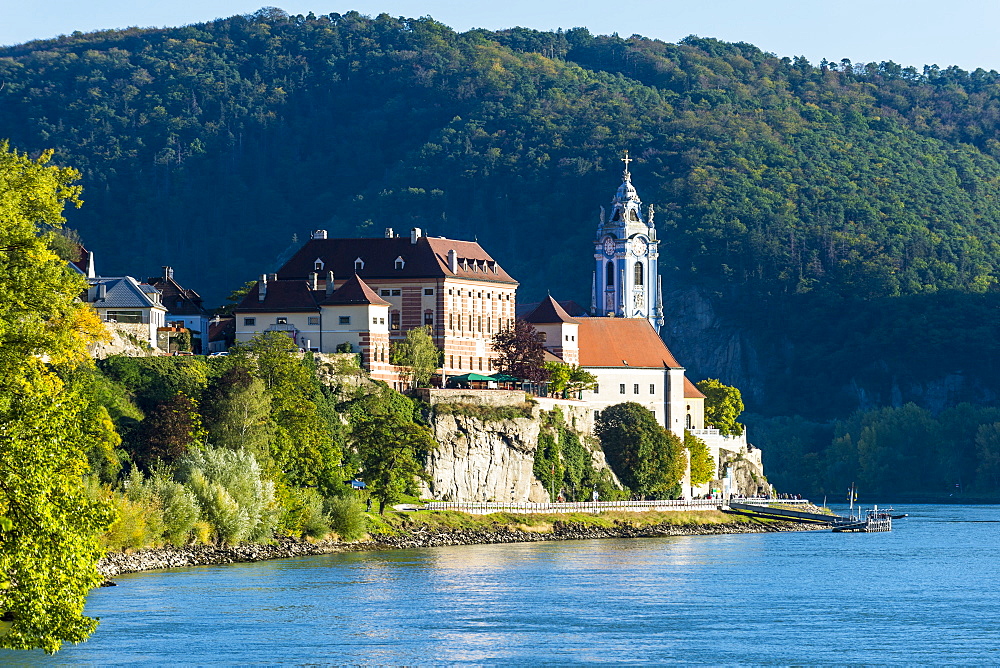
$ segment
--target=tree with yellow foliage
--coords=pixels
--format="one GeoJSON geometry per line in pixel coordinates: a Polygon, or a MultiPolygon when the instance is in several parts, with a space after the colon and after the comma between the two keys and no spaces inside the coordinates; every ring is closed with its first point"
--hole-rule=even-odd
{"type": "Polygon", "coordinates": [[[77,170],[49,165],[50,153],[33,160],[0,141],[0,616],[0,646],[19,649],[40,648],[54,653],[64,641],[79,642],[89,637],[97,622],[82,615],[87,591],[101,581],[95,565],[100,555],[98,535],[112,520],[110,507],[87,496],[82,479],[90,471],[86,452],[95,442],[113,448],[117,437],[105,411],[93,410],[86,399],[62,382],[58,372],[89,363],[85,345],[103,329],[92,310],[77,298],[87,286],[51,248],[51,237],[63,224],[62,208],[67,202],[80,206],[77,170]]]}

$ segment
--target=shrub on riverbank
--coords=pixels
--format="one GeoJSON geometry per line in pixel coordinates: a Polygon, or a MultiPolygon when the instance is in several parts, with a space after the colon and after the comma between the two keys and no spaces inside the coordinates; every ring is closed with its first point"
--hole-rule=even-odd
{"type": "Polygon", "coordinates": [[[327,499],[324,506],[331,529],[338,535],[341,541],[350,542],[361,539],[369,529],[369,519],[359,498],[352,494],[352,495],[327,499]]]}

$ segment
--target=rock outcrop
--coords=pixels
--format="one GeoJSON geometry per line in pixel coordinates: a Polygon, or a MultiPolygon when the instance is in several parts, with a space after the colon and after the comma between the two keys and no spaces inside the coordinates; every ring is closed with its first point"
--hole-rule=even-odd
{"type": "Polygon", "coordinates": [[[428,456],[427,469],[431,477],[429,491],[432,497],[441,500],[479,501],[548,502],[548,495],[533,473],[533,465],[540,429],[540,421],[535,417],[490,420],[479,417],[453,414],[436,414],[432,422],[435,438],[440,446],[428,456]]]}
{"type": "Polygon", "coordinates": [[[732,493],[747,496],[756,496],[771,493],[770,485],[764,475],[760,449],[751,448],[737,452],[724,449],[719,449],[719,466],[721,471],[728,467],[732,472],[732,476],[734,483],[732,493]]]}
{"type": "Polygon", "coordinates": [[[108,340],[91,342],[88,347],[89,355],[96,359],[103,359],[113,355],[124,355],[134,357],[140,357],[160,355],[165,353],[150,346],[148,339],[148,325],[142,324],[116,323],[104,323],[109,335],[108,340]]]}

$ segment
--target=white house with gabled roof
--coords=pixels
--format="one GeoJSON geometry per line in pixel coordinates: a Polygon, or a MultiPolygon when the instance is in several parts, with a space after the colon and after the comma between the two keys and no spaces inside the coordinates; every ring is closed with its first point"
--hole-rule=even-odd
{"type": "Polygon", "coordinates": [[[160,293],[152,286],[139,282],[132,276],[122,277],[88,277],[89,287],[86,294],[86,301],[96,310],[102,321],[119,325],[127,325],[146,343],[155,349],[157,345],[157,330],[165,326],[167,309],[160,301],[160,293]]]}

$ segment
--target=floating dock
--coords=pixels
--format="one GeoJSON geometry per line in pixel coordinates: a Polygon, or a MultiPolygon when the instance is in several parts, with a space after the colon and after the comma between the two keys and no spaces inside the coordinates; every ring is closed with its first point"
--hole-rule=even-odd
{"type": "MultiPolygon", "coordinates": [[[[736,502],[729,502],[727,511],[724,507],[723,512],[761,519],[767,519],[828,526],[835,532],[875,532],[892,531],[892,520],[904,518],[906,514],[892,515],[889,510],[879,510],[877,506],[867,512],[864,517],[845,517],[833,514],[813,513],[778,507],[736,502]]],[[[774,503],[780,504],[780,500],[774,503]]]]}

